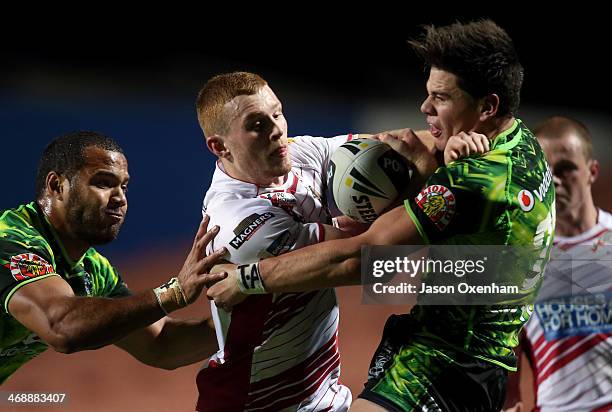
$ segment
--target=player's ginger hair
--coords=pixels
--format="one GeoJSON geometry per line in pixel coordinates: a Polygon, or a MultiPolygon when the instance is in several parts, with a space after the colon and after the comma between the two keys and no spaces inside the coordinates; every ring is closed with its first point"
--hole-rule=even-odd
{"type": "Polygon", "coordinates": [[[217,75],[208,80],[198,93],[196,105],[198,121],[203,131],[205,136],[211,136],[217,134],[222,135],[226,133],[229,126],[229,120],[223,110],[226,103],[227,103],[237,96],[244,95],[252,95],[258,92],[261,88],[266,86],[267,82],[257,74],[246,72],[234,72],[217,75]]]}

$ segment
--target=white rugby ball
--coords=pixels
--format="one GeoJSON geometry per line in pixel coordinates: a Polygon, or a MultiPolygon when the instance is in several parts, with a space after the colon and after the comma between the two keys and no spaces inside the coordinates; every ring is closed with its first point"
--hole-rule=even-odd
{"type": "Polygon", "coordinates": [[[403,157],[386,144],[374,139],[355,139],[345,143],[334,152],[331,158],[328,176],[328,187],[332,195],[330,200],[335,207],[343,214],[361,222],[372,222],[390,205],[395,201],[408,185],[412,176],[413,169],[403,157]]]}

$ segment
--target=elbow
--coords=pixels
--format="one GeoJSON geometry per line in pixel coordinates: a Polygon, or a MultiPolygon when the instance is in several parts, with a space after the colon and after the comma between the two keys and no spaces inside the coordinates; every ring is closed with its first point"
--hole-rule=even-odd
{"type": "Polygon", "coordinates": [[[92,347],[87,345],[87,334],[74,328],[61,323],[57,323],[50,326],[50,329],[43,340],[57,352],[67,354],[78,352],[92,347]]]}
{"type": "Polygon", "coordinates": [[[351,258],[347,260],[343,263],[343,267],[341,271],[342,275],[342,285],[348,286],[361,284],[361,261],[359,257],[355,258],[351,258]]]}
{"type": "Polygon", "coordinates": [[[57,352],[65,354],[70,354],[76,352],[80,350],[77,343],[75,339],[64,334],[57,334],[47,339],[46,343],[50,346],[57,352]]]}
{"type": "Polygon", "coordinates": [[[85,349],[81,347],[87,334],[71,322],[66,319],[69,312],[65,305],[58,305],[50,310],[47,314],[47,327],[43,334],[40,335],[43,340],[57,352],[67,354],[73,353],[85,349]]]}
{"type": "Polygon", "coordinates": [[[336,269],[330,273],[330,282],[334,287],[341,286],[361,285],[361,256],[360,249],[357,248],[353,251],[347,251],[347,254],[340,260],[337,263],[336,269]]]}

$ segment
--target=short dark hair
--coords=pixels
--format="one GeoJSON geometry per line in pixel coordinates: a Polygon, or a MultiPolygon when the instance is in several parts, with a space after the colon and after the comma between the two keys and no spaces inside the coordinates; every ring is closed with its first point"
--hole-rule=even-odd
{"type": "Polygon", "coordinates": [[[586,160],[590,160],[593,159],[593,145],[590,131],[585,124],[578,120],[573,118],[561,116],[554,116],[538,124],[533,130],[534,135],[541,139],[561,139],[568,133],[574,132],[581,141],[582,143],[582,151],[586,160]]]}
{"type": "Polygon", "coordinates": [[[85,148],[92,146],[124,154],[122,149],[115,140],[100,133],[89,131],[75,131],[56,138],[48,144],[43,153],[39,162],[36,179],[36,195],[38,200],[44,195],[46,178],[49,173],[53,171],[70,179],[78,172],[85,162],[84,155],[85,148]]]}
{"type": "Polygon", "coordinates": [[[457,22],[443,27],[426,26],[423,35],[419,38],[408,41],[419,57],[424,60],[426,69],[433,67],[452,73],[458,77],[458,86],[474,98],[480,98],[492,93],[497,94],[500,100],[497,116],[516,115],[520,101],[520,91],[523,79],[523,70],[512,40],[507,33],[490,19],[485,19],[466,23],[457,22]]]}

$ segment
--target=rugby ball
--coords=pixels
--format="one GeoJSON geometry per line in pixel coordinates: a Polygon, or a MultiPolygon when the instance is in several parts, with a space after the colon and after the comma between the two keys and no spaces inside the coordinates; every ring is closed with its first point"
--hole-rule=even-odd
{"type": "Polygon", "coordinates": [[[335,208],[341,213],[361,222],[372,222],[395,201],[408,185],[413,173],[413,169],[406,159],[386,144],[374,139],[355,139],[345,143],[333,153],[328,170],[328,188],[331,193],[330,199],[331,209],[335,208]]]}

